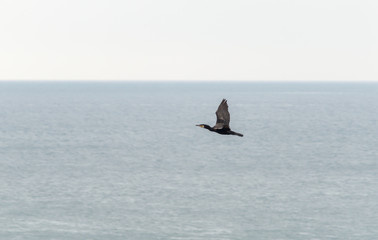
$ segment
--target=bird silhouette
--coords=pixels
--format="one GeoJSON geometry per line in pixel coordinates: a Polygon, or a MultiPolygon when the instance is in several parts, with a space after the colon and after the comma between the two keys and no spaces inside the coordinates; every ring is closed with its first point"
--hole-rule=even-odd
{"type": "Polygon", "coordinates": [[[231,130],[229,125],[230,119],[230,113],[229,115],[227,100],[223,99],[218,108],[216,112],[217,121],[214,127],[210,127],[210,126],[205,124],[201,124],[195,125],[203,128],[207,129],[210,131],[215,132],[219,134],[226,135],[236,135],[242,137],[243,137],[243,134],[235,132],[231,130]]]}

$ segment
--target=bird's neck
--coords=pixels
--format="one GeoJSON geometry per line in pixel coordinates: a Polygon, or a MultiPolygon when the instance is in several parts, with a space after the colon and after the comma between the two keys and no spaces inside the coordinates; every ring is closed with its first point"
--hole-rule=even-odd
{"type": "Polygon", "coordinates": [[[215,130],[208,125],[204,125],[204,128],[208,129],[209,131],[213,131],[215,130]]]}

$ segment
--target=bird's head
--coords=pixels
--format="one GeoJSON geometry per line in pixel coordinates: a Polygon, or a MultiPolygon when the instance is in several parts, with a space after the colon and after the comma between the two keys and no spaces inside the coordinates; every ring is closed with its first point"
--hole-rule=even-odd
{"type": "Polygon", "coordinates": [[[203,124],[197,124],[199,125],[195,125],[200,127],[203,128],[210,129],[211,127],[209,125],[203,124]]]}

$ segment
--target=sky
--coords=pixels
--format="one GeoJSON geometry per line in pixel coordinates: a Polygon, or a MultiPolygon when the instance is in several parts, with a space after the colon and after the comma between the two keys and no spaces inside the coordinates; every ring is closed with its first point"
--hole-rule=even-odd
{"type": "Polygon", "coordinates": [[[354,81],[378,81],[378,0],[372,0],[157,0],[0,0],[0,80],[97,80],[198,81],[354,81]]]}

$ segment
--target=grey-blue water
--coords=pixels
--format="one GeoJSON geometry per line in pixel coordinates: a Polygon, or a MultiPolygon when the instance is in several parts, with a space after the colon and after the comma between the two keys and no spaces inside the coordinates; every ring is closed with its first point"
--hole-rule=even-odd
{"type": "Polygon", "coordinates": [[[86,83],[1,82],[0,87],[0,239],[68,239],[72,240],[93,239],[171,240],[176,239],[298,240],[317,239],[378,239],[378,84],[338,83],[86,83]],[[228,99],[232,130],[243,133],[244,137],[219,135],[194,126],[201,123],[215,124],[215,111],[223,97],[228,99]]]}

